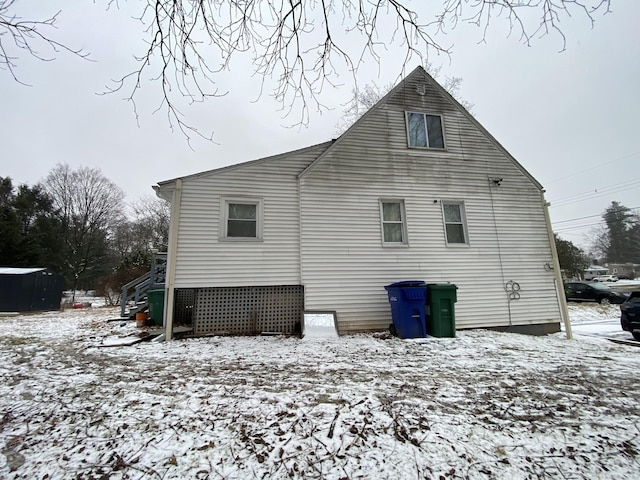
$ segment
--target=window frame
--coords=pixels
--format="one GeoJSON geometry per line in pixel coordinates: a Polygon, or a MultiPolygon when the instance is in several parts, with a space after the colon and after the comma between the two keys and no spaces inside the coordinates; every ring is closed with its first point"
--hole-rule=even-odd
{"type": "Polygon", "coordinates": [[[467,224],[465,202],[456,200],[440,200],[442,214],[444,234],[446,245],[455,247],[462,246],[469,246],[469,238],[467,224]],[[450,242],[447,230],[447,225],[461,225],[464,238],[464,242],[450,242]],[[460,222],[447,222],[445,211],[445,205],[455,205],[459,207],[459,212],[461,220],[460,222]]]}
{"type": "Polygon", "coordinates": [[[444,120],[443,115],[416,111],[407,110],[405,113],[405,120],[407,144],[408,148],[432,150],[441,151],[446,150],[447,146],[445,135],[444,120]],[[418,145],[411,145],[411,139],[409,123],[409,118],[410,114],[415,114],[422,115],[424,128],[425,138],[427,144],[426,146],[418,145]],[[440,127],[443,147],[429,146],[429,133],[427,125],[427,116],[436,117],[440,117],[440,127]]]}
{"type": "Polygon", "coordinates": [[[264,203],[262,198],[252,197],[221,197],[220,234],[219,238],[221,241],[240,242],[259,242],[263,240],[263,229],[264,207],[264,203]],[[256,205],[256,237],[251,237],[228,236],[229,208],[230,204],[251,205],[256,205]]]}
{"type": "Polygon", "coordinates": [[[381,198],[379,202],[380,226],[381,230],[381,241],[383,247],[407,247],[409,244],[407,230],[406,212],[404,199],[394,198],[381,198]],[[401,229],[402,241],[398,242],[386,241],[385,236],[385,224],[399,224],[401,225],[401,229]],[[401,221],[388,221],[384,219],[384,204],[400,204],[400,213],[401,221]]]}

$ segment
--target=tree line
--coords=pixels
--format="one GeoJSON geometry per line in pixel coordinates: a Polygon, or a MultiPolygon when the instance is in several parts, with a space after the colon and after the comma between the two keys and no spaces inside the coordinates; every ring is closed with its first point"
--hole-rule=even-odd
{"type": "Polygon", "coordinates": [[[556,246],[561,267],[567,276],[574,278],[579,278],[584,274],[584,269],[594,262],[601,263],[640,264],[640,213],[634,211],[614,200],[602,215],[602,221],[592,232],[588,253],[572,243],[555,235],[556,246]]]}
{"type": "Polygon", "coordinates": [[[168,241],[169,203],[150,195],[140,198],[131,204],[125,204],[123,190],[103,175],[99,169],[86,167],[72,168],[66,164],[58,164],[36,185],[14,185],[10,177],[0,177],[0,266],[21,267],[44,267],[64,275],[66,288],[75,291],[79,289],[118,289],[125,283],[148,270],[154,251],[166,251],[168,241]]]}

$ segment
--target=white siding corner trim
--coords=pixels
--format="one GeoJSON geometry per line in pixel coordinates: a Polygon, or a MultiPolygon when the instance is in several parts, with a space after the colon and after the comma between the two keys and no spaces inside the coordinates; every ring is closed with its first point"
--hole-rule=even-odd
{"type": "Polygon", "coordinates": [[[174,303],[174,297],[177,257],[178,230],[180,222],[180,215],[182,192],[182,181],[179,177],[175,182],[175,188],[172,195],[170,228],[169,235],[165,292],[165,302],[163,308],[165,323],[165,337],[167,341],[172,340],[173,335],[174,303]]]}

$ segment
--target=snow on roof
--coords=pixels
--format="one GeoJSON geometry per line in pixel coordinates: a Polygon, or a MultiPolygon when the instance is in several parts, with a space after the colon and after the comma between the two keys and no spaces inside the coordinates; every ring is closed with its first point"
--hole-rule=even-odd
{"type": "Polygon", "coordinates": [[[0,274],[13,275],[24,275],[40,271],[45,270],[45,268],[26,268],[6,267],[0,267],[0,274]]]}
{"type": "Polygon", "coordinates": [[[596,265],[592,265],[587,268],[584,270],[588,272],[591,271],[608,271],[608,268],[603,266],[596,265]]]}

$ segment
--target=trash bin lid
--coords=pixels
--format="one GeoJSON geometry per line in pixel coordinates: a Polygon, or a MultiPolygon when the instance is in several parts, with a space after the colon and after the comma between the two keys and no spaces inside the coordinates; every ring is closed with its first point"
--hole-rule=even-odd
{"type": "Polygon", "coordinates": [[[424,287],[427,285],[426,282],[419,280],[414,280],[410,281],[402,281],[393,283],[385,286],[385,289],[394,288],[399,288],[420,287],[424,287]]]}
{"type": "Polygon", "coordinates": [[[436,283],[432,284],[427,284],[428,289],[439,290],[458,289],[457,285],[449,283],[436,283]]]}

